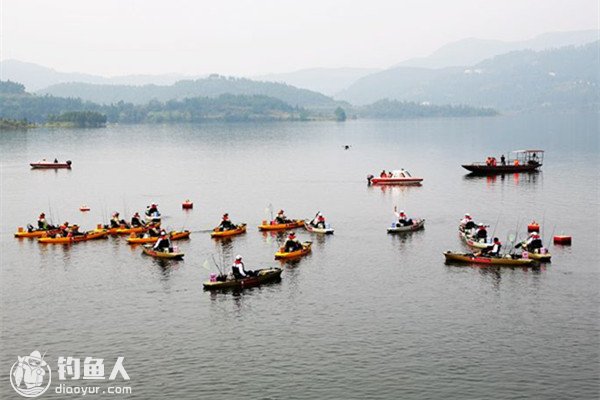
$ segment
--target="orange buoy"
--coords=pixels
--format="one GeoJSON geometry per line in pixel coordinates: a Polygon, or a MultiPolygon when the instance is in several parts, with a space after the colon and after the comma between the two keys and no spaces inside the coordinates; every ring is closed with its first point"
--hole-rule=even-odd
{"type": "Polygon", "coordinates": [[[571,236],[563,235],[557,235],[553,237],[553,240],[554,244],[567,245],[571,245],[572,241],[572,237],[571,236]]]}
{"type": "Polygon", "coordinates": [[[192,202],[188,199],[182,203],[182,209],[193,209],[193,202],[192,202]]]}
{"type": "Polygon", "coordinates": [[[90,207],[87,206],[87,205],[83,205],[80,207],[80,211],[84,212],[89,211],[90,211],[90,207]]]}
{"type": "Polygon", "coordinates": [[[528,232],[540,232],[540,227],[538,223],[534,221],[532,221],[528,226],[527,228],[528,232]]]}

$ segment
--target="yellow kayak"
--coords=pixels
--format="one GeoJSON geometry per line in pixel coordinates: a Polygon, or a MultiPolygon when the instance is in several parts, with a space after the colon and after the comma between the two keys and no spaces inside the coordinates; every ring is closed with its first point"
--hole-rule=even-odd
{"type": "Polygon", "coordinates": [[[214,228],[212,233],[211,231],[211,237],[215,238],[224,237],[228,237],[244,233],[246,232],[246,224],[245,223],[241,224],[240,224],[234,229],[227,230],[223,231],[219,230],[219,228],[214,228]]]}
{"type": "MultiPolygon", "coordinates": [[[[127,243],[132,244],[150,244],[154,243],[158,240],[159,236],[153,237],[138,237],[134,234],[127,238],[127,243]]],[[[179,240],[188,238],[190,235],[190,231],[173,231],[169,233],[169,238],[172,240],[179,240]]]]}
{"type": "Polygon", "coordinates": [[[143,254],[145,254],[155,258],[166,259],[180,259],[184,257],[184,253],[168,252],[160,252],[156,251],[151,248],[144,248],[143,250],[143,254]]]}
{"type": "Polygon", "coordinates": [[[311,251],[312,242],[308,241],[302,243],[302,249],[296,251],[290,252],[286,252],[284,251],[284,247],[281,247],[279,251],[275,253],[275,259],[291,259],[301,257],[307,254],[311,251]]]}
{"type": "Polygon", "coordinates": [[[93,230],[80,235],[68,237],[42,237],[38,238],[38,242],[42,243],[51,244],[67,244],[99,239],[105,238],[109,235],[108,231],[104,230],[93,230]]]}
{"type": "Polygon", "coordinates": [[[298,228],[304,226],[304,220],[295,220],[285,224],[276,224],[272,220],[270,224],[265,221],[257,227],[261,231],[266,231],[285,230],[298,228]]]}
{"type": "Polygon", "coordinates": [[[56,230],[34,230],[30,232],[21,228],[17,228],[19,229],[14,235],[14,237],[19,238],[37,238],[46,236],[50,232],[56,232],[56,230]]]}

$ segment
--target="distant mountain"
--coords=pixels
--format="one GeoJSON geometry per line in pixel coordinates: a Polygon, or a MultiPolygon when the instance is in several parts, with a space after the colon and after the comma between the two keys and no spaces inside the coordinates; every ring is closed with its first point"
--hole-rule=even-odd
{"type": "Polygon", "coordinates": [[[263,82],[242,78],[227,77],[214,74],[207,78],[194,80],[182,80],[168,86],[150,85],[137,86],[119,85],[102,85],[83,83],[66,83],[54,85],[36,92],[40,94],[47,94],[60,97],[75,97],[101,104],[109,104],[121,101],[136,104],[144,104],[153,100],[162,101],[198,97],[217,97],[224,94],[241,95],[261,95],[278,99],[292,106],[319,109],[334,109],[338,104],[335,100],[320,93],[298,88],[281,83],[263,82]]]}
{"type": "Polygon", "coordinates": [[[297,87],[319,92],[331,96],[349,86],[361,77],[380,71],[380,69],[358,68],[314,68],[299,70],[294,72],[263,75],[252,78],[261,81],[282,82],[297,87]]]}
{"type": "Polygon", "coordinates": [[[445,45],[427,57],[409,59],[394,66],[429,68],[441,68],[453,66],[464,66],[473,65],[497,55],[520,50],[542,50],[563,47],[573,45],[577,46],[600,40],[600,30],[585,30],[583,31],[555,32],[545,33],[528,40],[509,42],[505,41],[470,38],[465,39],[445,45]]]}
{"type": "Polygon", "coordinates": [[[80,73],[59,72],[53,69],[36,64],[14,60],[4,60],[0,62],[0,79],[15,81],[24,84],[27,90],[33,92],[54,85],[62,83],[77,82],[97,84],[110,84],[143,85],[147,84],[170,85],[182,79],[198,78],[177,74],[151,75],[131,75],[112,77],[105,77],[96,75],[80,73]]]}
{"type": "Polygon", "coordinates": [[[360,105],[371,103],[381,99],[389,99],[440,104],[466,104],[476,107],[490,107],[502,111],[519,111],[542,108],[563,109],[581,109],[600,105],[599,76],[600,72],[599,51],[600,41],[585,45],[577,47],[572,46],[538,52],[529,50],[512,52],[489,59],[469,67],[451,67],[439,69],[432,69],[408,67],[397,67],[362,78],[338,95],[338,98],[360,105]]]}

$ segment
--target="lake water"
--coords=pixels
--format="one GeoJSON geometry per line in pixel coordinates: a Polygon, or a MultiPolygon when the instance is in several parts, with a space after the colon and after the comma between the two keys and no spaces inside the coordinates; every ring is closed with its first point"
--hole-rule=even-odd
{"type": "MultiPolygon", "coordinates": [[[[18,356],[40,349],[54,370],[59,356],[104,357],[108,373],[117,356],[123,356],[135,399],[185,398],[228,399],[344,399],[357,398],[447,399],[598,398],[600,389],[599,266],[598,115],[506,115],[492,118],[293,123],[150,126],[113,126],[97,130],[37,130],[1,134],[1,268],[2,324],[0,399],[17,398],[8,382],[8,371],[18,356]],[[119,238],[60,247],[12,238],[16,228],[34,222],[42,210],[56,223],[68,220],[90,230],[116,210],[129,216],[155,200],[165,216],[163,227],[192,229],[191,240],[179,242],[186,260],[165,265],[145,256],[119,238]],[[518,228],[522,237],[530,219],[542,222],[545,244],[553,232],[573,235],[571,247],[550,246],[552,263],[535,269],[485,268],[444,264],[444,250],[467,250],[457,236],[457,223],[465,212],[493,226],[490,230],[503,241],[518,228]],[[256,231],[270,204],[293,218],[308,218],[321,210],[336,230],[334,236],[318,237],[298,229],[300,240],[314,240],[313,253],[296,263],[284,264],[273,260],[278,238],[256,231]],[[211,254],[230,263],[236,254],[243,254],[247,266],[283,266],[282,282],[236,293],[207,293],[202,288],[211,254]],[[539,174],[470,179],[459,165],[520,148],[545,148],[545,164],[539,174]],[[402,167],[425,179],[422,187],[398,188],[366,187],[366,174],[402,167]],[[386,235],[394,204],[413,217],[427,218],[425,230],[402,236],[386,235]],[[249,232],[230,241],[213,241],[207,233],[227,210],[234,222],[248,222],[249,232]],[[53,157],[73,160],[73,170],[45,171],[29,170],[28,162],[53,157]],[[194,200],[194,210],[182,211],[182,200],[194,200]],[[88,214],[77,210],[82,203],[92,207],[88,214]]],[[[63,398],[67,396],[48,393],[42,398],[63,398]]]]}

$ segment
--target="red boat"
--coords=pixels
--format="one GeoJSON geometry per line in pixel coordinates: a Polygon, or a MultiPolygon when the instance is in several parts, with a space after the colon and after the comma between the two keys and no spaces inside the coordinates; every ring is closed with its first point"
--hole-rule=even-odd
{"type": "Polygon", "coordinates": [[[30,163],[30,166],[34,169],[71,169],[71,164],[73,163],[69,160],[68,159],[65,163],[53,162],[49,162],[43,161],[35,163],[30,163]]]}
{"type": "Polygon", "coordinates": [[[369,185],[373,184],[378,185],[420,185],[424,178],[417,177],[413,177],[407,170],[402,169],[391,171],[385,175],[383,171],[380,177],[375,177],[372,175],[368,175],[367,179],[369,185]]]}

